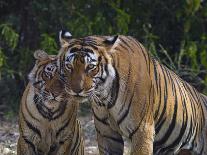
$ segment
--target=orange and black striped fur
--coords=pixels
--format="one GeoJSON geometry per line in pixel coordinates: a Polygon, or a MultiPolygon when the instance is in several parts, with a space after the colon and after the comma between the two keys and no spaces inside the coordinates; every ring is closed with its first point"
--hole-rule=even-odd
{"type": "Polygon", "coordinates": [[[62,43],[61,53],[59,56],[59,65],[62,77],[66,81],[65,88],[68,93],[78,100],[89,99],[92,103],[99,149],[101,155],[122,155],[124,147],[123,136],[127,137],[131,143],[131,155],[170,155],[177,154],[181,150],[188,150],[197,155],[207,155],[207,97],[203,95],[173,72],[153,58],[149,54],[141,44],[135,39],[129,36],[124,36],[120,35],[111,37],[93,36],[77,39],[65,39],[62,32],[60,40],[62,43]]]}
{"type": "Polygon", "coordinates": [[[51,56],[47,55],[44,51],[39,50],[34,53],[36,59],[36,63],[34,67],[29,75],[29,83],[26,88],[23,95],[21,102],[19,114],[19,126],[20,136],[18,142],[17,155],[84,155],[84,147],[82,135],[80,122],[76,119],[78,106],[77,102],[71,100],[69,96],[65,93],[63,84],[59,77],[57,70],[56,56],[51,56]]]}

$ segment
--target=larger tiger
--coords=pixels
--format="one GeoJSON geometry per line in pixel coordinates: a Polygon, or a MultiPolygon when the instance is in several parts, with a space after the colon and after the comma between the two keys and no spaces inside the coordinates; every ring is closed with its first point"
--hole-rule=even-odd
{"type": "Polygon", "coordinates": [[[120,35],[116,36],[90,36],[78,39],[68,39],[64,37],[64,31],[60,35],[60,40],[62,44],[59,57],[61,77],[64,78],[66,91],[78,101],[88,99],[92,102],[92,107],[94,115],[99,151],[101,155],[123,155],[124,142],[122,136],[128,138],[131,143],[131,155],[169,155],[178,154],[179,151],[186,150],[199,155],[207,155],[207,97],[199,92],[193,87],[182,79],[172,71],[154,59],[138,41],[132,37],[120,35]]]}
{"type": "Polygon", "coordinates": [[[36,64],[29,75],[29,83],[26,88],[23,95],[21,102],[19,114],[19,126],[20,136],[18,142],[17,155],[84,155],[84,147],[80,123],[77,119],[77,112],[78,106],[77,102],[71,100],[68,94],[64,91],[63,83],[59,77],[59,73],[57,71],[57,60],[56,56],[51,56],[47,55],[44,51],[38,50],[33,54],[36,60],[36,64]]]}

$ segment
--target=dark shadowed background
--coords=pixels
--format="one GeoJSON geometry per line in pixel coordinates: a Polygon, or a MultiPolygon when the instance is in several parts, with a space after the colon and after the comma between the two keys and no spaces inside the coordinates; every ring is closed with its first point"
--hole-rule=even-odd
{"type": "MultiPolygon", "coordinates": [[[[207,2],[199,0],[130,0],[38,0],[0,0],[0,117],[4,116],[8,118],[16,115],[21,96],[27,82],[27,75],[34,64],[33,53],[35,49],[43,49],[52,54],[57,54],[59,47],[57,36],[60,29],[67,29],[76,37],[91,35],[108,35],[121,34],[134,36],[158,59],[172,69],[182,77],[196,87],[200,92],[207,93],[207,2]]],[[[85,112],[84,107],[81,112],[85,112]]]]}

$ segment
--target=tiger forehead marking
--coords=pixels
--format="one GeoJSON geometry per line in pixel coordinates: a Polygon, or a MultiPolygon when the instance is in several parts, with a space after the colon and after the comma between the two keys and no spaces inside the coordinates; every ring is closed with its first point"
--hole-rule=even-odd
{"type": "Polygon", "coordinates": [[[90,63],[95,64],[97,63],[98,56],[94,54],[93,50],[92,50],[88,48],[72,48],[65,54],[65,58],[66,64],[69,63],[73,65],[73,62],[78,59],[79,61],[80,59],[81,63],[86,63],[86,64],[90,63]]]}

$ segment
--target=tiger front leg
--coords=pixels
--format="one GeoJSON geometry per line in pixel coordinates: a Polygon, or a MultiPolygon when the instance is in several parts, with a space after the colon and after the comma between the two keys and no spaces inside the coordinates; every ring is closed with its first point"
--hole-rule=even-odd
{"type": "MultiPolygon", "coordinates": [[[[57,153],[53,155],[82,155],[86,154],[84,152],[84,141],[82,137],[81,136],[78,140],[77,138],[75,142],[74,140],[72,144],[70,143],[69,142],[69,141],[66,142],[62,145],[61,146],[57,153]]],[[[71,139],[70,141],[72,141],[71,139]]]]}
{"type": "Polygon", "coordinates": [[[84,155],[85,154],[84,151],[84,141],[82,137],[79,145],[77,149],[78,150],[74,152],[74,155],[84,155]]]}
{"type": "Polygon", "coordinates": [[[25,139],[21,136],[20,136],[18,140],[17,147],[17,155],[36,155],[35,151],[35,147],[32,143],[25,139]]]}
{"type": "MultiPolygon", "coordinates": [[[[81,125],[79,120],[76,120],[74,132],[73,130],[72,135],[70,134],[67,136],[65,136],[66,140],[65,138],[64,143],[61,143],[61,145],[58,151],[59,152],[54,155],[84,155],[84,141],[82,133],[81,125]]],[[[66,130],[68,131],[71,129],[66,130]]]]}
{"type": "Polygon", "coordinates": [[[123,155],[124,146],[124,142],[121,135],[117,132],[111,129],[111,127],[107,124],[100,121],[95,118],[94,118],[97,134],[97,138],[99,151],[100,155],[123,155]]]}
{"type": "Polygon", "coordinates": [[[137,130],[133,135],[131,139],[131,155],[152,155],[153,153],[153,149],[154,133],[154,127],[155,126],[146,124],[144,125],[137,130]]]}
{"type": "Polygon", "coordinates": [[[51,150],[49,153],[49,154],[54,155],[74,155],[72,154],[71,153],[71,140],[72,142],[71,138],[65,141],[66,140],[64,140],[60,142],[60,146],[58,146],[57,150],[56,150],[52,152],[51,150]]]}
{"type": "Polygon", "coordinates": [[[124,145],[124,143],[122,137],[116,133],[113,134],[113,137],[112,135],[110,136],[102,135],[99,133],[97,133],[97,138],[98,144],[100,155],[123,155],[124,145]]]}

